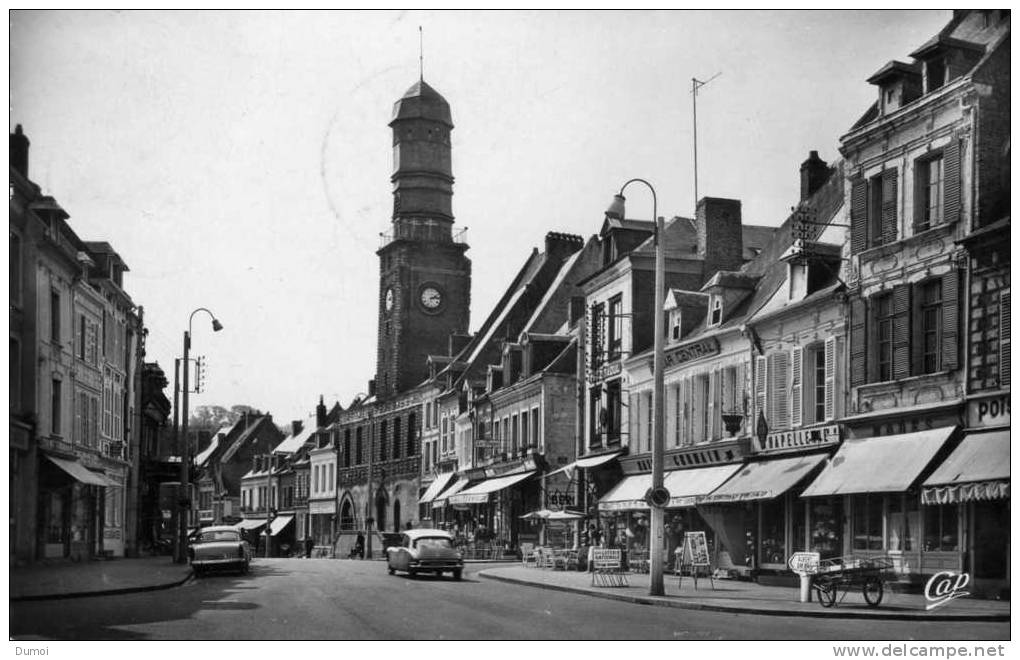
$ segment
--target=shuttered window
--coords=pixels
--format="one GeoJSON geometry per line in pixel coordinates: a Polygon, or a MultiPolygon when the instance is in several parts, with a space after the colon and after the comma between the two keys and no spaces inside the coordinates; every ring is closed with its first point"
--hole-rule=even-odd
{"type": "Polygon", "coordinates": [[[891,355],[892,367],[892,378],[897,379],[908,377],[911,373],[911,302],[910,285],[905,284],[894,286],[891,299],[892,329],[892,351],[891,355]]]}
{"type": "Polygon", "coordinates": [[[898,234],[898,217],[897,213],[898,193],[898,171],[894,167],[866,180],[858,176],[851,181],[851,252],[857,253],[869,248],[897,241],[898,234]]]}
{"type": "Polygon", "coordinates": [[[800,427],[803,423],[803,348],[798,346],[791,349],[791,376],[790,401],[791,408],[790,412],[791,424],[794,427],[800,427]]]}
{"type": "Polygon", "coordinates": [[[629,398],[629,434],[630,440],[629,442],[632,447],[632,451],[640,451],[641,434],[640,433],[641,418],[640,403],[640,397],[636,394],[632,394],[629,398]]]}
{"type": "Polygon", "coordinates": [[[871,343],[873,347],[871,354],[871,372],[872,376],[870,380],[880,382],[891,380],[893,376],[893,335],[894,321],[892,296],[887,294],[872,298],[873,321],[871,328],[874,339],[871,343]]]}
{"type": "Polygon", "coordinates": [[[919,325],[921,353],[920,367],[921,373],[932,373],[939,370],[941,353],[942,297],[942,290],[941,283],[937,280],[923,284],[920,288],[920,304],[919,325]]]}
{"type": "Polygon", "coordinates": [[[825,376],[824,385],[824,419],[827,421],[834,419],[836,415],[836,372],[838,363],[837,359],[836,342],[836,337],[830,337],[825,340],[824,347],[824,372],[825,376]]]}
{"type": "Polygon", "coordinates": [[[1000,293],[999,306],[999,383],[1000,387],[1008,387],[1010,382],[1010,359],[1011,355],[1010,328],[1010,290],[1006,289],[1000,293]]]}
{"type": "Polygon", "coordinates": [[[869,337],[867,319],[867,312],[868,306],[866,300],[855,296],[850,303],[850,384],[852,388],[866,383],[868,379],[867,341],[869,337]]]}
{"type": "Polygon", "coordinates": [[[768,380],[767,359],[763,356],[758,356],[755,360],[754,387],[755,397],[755,419],[763,417],[767,419],[768,413],[767,403],[768,399],[768,390],[767,386],[768,380]]]}
{"type": "Polygon", "coordinates": [[[767,420],[771,429],[788,429],[790,424],[789,395],[790,355],[786,352],[774,352],[768,356],[769,362],[768,368],[769,376],[769,396],[767,420]]]}
{"type": "Polygon", "coordinates": [[[677,436],[676,429],[679,416],[676,414],[678,389],[677,384],[671,383],[665,386],[665,392],[666,398],[664,411],[665,423],[664,434],[665,432],[664,446],[669,446],[671,439],[675,446],[677,436]]]}

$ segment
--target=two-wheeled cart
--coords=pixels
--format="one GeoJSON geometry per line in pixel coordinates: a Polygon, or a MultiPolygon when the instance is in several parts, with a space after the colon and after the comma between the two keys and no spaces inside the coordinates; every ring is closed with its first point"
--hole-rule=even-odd
{"type": "Polygon", "coordinates": [[[875,607],[881,603],[884,592],[884,584],[893,567],[893,560],[887,556],[860,556],[851,555],[820,561],[818,569],[812,579],[812,587],[822,607],[828,608],[843,600],[850,591],[860,589],[868,606],[875,607]],[[838,594],[842,589],[842,597],[838,594]]]}

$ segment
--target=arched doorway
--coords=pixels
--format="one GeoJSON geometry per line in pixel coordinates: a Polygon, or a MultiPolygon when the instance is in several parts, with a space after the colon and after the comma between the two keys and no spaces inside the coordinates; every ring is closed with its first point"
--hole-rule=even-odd
{"type": "Polygon", "coordinates": [[[394,501],[393,508],[393,532],[400,532],[401,509],[401,505],[399,499],[394,501]]]}
{"type": "Polygon", "coordinates": [[[383,532],[386,528],[388,498],[384,490],[381,490],[377,492],[375,500],[376,510],[376,520],[375,529],[383,532]]]}
{"type": "Polygon", "coordinates": [[[354,529],[355,525],[353,511],[353,503],[349,497],[345,497],[341,507],[340,522],[340,529],[346,531],[354,529]]]}

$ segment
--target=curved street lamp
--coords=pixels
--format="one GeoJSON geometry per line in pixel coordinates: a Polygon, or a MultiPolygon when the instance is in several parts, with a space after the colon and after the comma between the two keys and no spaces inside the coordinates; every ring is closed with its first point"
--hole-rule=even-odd
{"type": "Polygon", "coordinates": [[[606,212],[606,217],[623,220],[625,216],[625,198],[623,193],[629,184],[637,182],[646,185],[652,194],[653,208],[655,259],[654,302],[653,381],[652,480],[652,486],[649,492],[651,538],[649,543],[650,553],[650,595],[664,595],[663,573],[664,569],[663,551],[665,546],[664,539],[664,507],[670,496],[663,486],[664,440],[664,339],[665,327],[663,306],[665,295],[665,261],[663,219],[657,216],[657,199],[654,187],[645,179],[635,178],[627,181],[616,195],[606,212]]]}
{"type": "Polygon", "coordinates": [[[194,310],[189,317],[188,330],[184,332],[183,349],[183,404],[181,425],[182,439],[178,444],[181,455],[180,479],[182,491],[179,521],[178,555],[176,559],[176,563],[187,563],[187,538],[188,512],[191,506],[190,497],[189,457],[190,443],[188,438],[189,392],[189,356],[191,344],[191,338],[192,324],[195,314],[201,311],[207,313],[212,320],[212,328],[215,333],[222,330],[223,326],[207,308],[201,307],[194,310]]]}

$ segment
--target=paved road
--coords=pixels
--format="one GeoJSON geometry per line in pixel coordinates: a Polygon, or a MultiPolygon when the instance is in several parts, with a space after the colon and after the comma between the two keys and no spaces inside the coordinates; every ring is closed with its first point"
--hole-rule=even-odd
{"type": "Polygon", "coordinates": [[[1009,639],[1009,623],[933,623],[827,620],[690,611],[619,602],[486,580],[475,575],[487,565],[470,565],[460,583],[449,578],[388,576],[382,562],[285,559],[258,559],[248,576],[209,576],[171,590],[125,595],[11,604],[10,633],[14,639],[536,639],[558,640],[563,639],[831,639],[876,640],[1009,639]]]}

